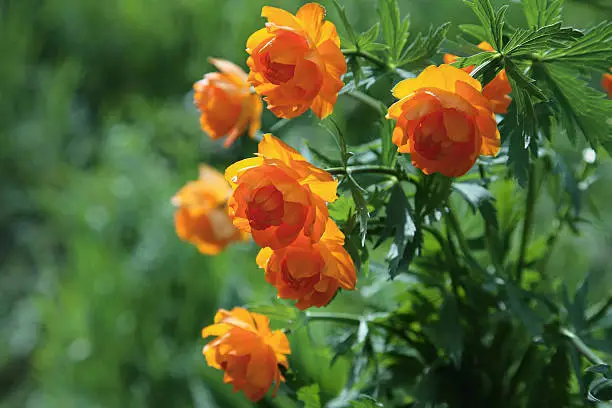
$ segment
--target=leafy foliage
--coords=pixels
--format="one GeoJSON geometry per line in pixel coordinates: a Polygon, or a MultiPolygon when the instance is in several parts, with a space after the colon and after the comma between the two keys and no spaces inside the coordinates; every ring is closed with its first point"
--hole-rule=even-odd
{"type": "MultiPolygon", "coordinates": [[[[604,21],[587,30],[562,20],[563,6],[571,19],[575,7],[560,0],[523,0],[509,7],[522,7],[528,26],[521,27],[505,5],[496,11],[488,0],[466,0],[481,24],[458,24],[475,44],[462,43],[458,67],[475,66],[471,74],[485,85],[504,69],[513,89],[510,110],[498,117],[503,146],[497,158],[479,158],[476,167],[458,179],[422,174],[392,142],[394,123],[383,116],[393,100],[389,91],[399,80],[415,76],[438,55],[450,26],[402,16],[397,0],[379,0],[377,22],[370,4],[334,1],[327,18],[338,26],[350,69],[332,117],[321,122],[327,133],[309,127],[316,118],[307,114],[286,126],[264,112],[262,131],[270,130],[298,149],[306,136],[304,155],[339,179],[339,198],[327,208],[346,236],[345,245],[360,272],[356,291],[340,291],[328,309],[301,311],[274,296],[253,261],[254,249],[243,243],[214,258],[203,257],[174,237],[169,199],[202,159],[222,168],[238,157],[250,157],[256,145],[245,136],[229,151],[202,137],[195,116],[183,107],[182,91],[201,76],[208,54],[243,62],[244,39],[260,26],[260,3],[239,1],[241,13],[227,13],[224,24],[217,23],[220,3],[207,0],[143,7],[140,0],[114,0],[103,6],[52,0],[31,24],[35,1],[25,0],[2,8],[0,46],[4,51],[0,130],[3,137],[0,229],[3,233],[2,302],[7,331],[0,336],[0,388],[5,406],[157,406],[246,407],[252,404],[223,384],[223,375],[205,367],[199,331],[216,309],[243,305],[266,316],[289,336],[293,355],[275,401],[263,400],[260,406],[347,407],[581,407],[588,403],[611,400],[612,311],[606,267],[609,189],[609,163],[599,146],[612,153],[611,102],[594,85],[610,66],[612,25],[604,21]],[[483,40],[491,43],[495,52],[482,52],[474,46],[483,40]],[[108,47],[120,37],[125,47],[108,47]],[[17,306],[4,306],[19,295],[17,306]],[[584,154],[585,141],[595,150],[584,154]]],[[[431,20],[468,21],[456,4],[439,2],[431,20]]]]}

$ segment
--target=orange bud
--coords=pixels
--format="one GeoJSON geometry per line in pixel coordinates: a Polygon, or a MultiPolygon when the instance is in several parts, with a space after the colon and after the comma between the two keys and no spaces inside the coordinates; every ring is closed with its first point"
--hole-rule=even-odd
{"type": "Polygon", "coordinates": [[[247,75],[240,67],[226,60],[210,58],[209,60],[220,72],[207,73],[203,79],[194,84],[194,102],[201,112],[200,121],[201,127],[211,138],[215,140],[227,135],[224,146],[228,147],[248,129],[249,136],[253,137],[260,126],[260,121],[263,105],[260,97],[250,92],[250,85],[247,80],[247,75]]]}
{"type": "MultiPolygon", "coordinates": [[[[608,73],[604,73],[601,83],[602,87],[607,91],[608,95],[609,98],[612,99],[612,74],[608,73]]],[[[611,73],[612,72],[612,68],[610,68],[611,73]]]]}
{"type": "Polygon", "coordinates": [[[314,242],[318,241],[323,233],[328,216],[326,202],[333,202],[336,198],[337,181],[327,172],[310,164],[297,151],[270,134],[266,134],[259,144],[257,157],[246,159],[235,163],[226,169],[225,176],[235,190],[228,201],[229,213],[235,226],[241,230],[252,234],[254,240],[259,246],[277,249],[289,245],[302,232],[314,242]]]}
{"type": "Polygon", "coordinates": [[[481,93],[481,84],[464,71],[449,65],[427,67],[418,77],[401,81],[393,89],[394,96],[400,100],[389,108],[387,118],[397,120],[393,135],[393,141],[401,153],[410,153],[413,165],[427,174],[438,172],[450,177],[459,177],[471,169],[479,154],[494,156],[499,151],[500,137],[490,103],[481,93]]]}
{"type": "Polygon", "coordinates": [[[266,27],[255,32],[247,41],[247,51],[250,56],[246,62],[250,68],[249,79],[258,94],[264,96],[269,108],[276,116],[284,118],[293,118],[302,114],[310,107],[319,118],[323,118],[332,113],[339,91],[344,85],[340,78],[347,71],[345,58],[340,49],[340,41],[334,24],[328,21],[324,21],[325,9],[317,3],[307,3],[294,15],[281,9],[272,7],[263,7],[262,16],[268,19],[266,27]]]}
{"type": "Polygon", "coordinates": [[[260,267],[265,269],[265,276],[267,281],[278,289],[278,298],[297,300],[296,307],[302,310],[312,306],[321,307],[329,303],[339,288],[354,290],[356,281],[356,273],[354,264],[350,256],[344,248],[344,235],[338,228],[332,219],[328,219],[325,231],[319,242],[314,243],[302,234],[290,245],[280,249],[263,248],[257,256],[257,262],[260,267]]]}
{"type": "Polygon", "coordinates": [[[242,233],[234,227],[227,213],[226,202],[231,193],[231,188],[220,173],[208,166],[200,165],[199,180],[189,182],[173,197],[172,202],[177,208],[175,215],[175,226],[177,234],[181,239],[192,243],[204,254],[213,255],[218,253],[230,243],[234,241],[246,238],[246,234],[242,233]]]}
{"type": "Polygon", "coordinates": [[[285,334],[279,330],[271,331],[268,317],[257,313],[252,313],[240,307],[236,307],[231,311],[220,309],[215,316],[214,324],[203,329],[201,337],[216,336],[218,337],[206,345],[203,350],[208,366],[225,371],[224,382],[232,384],[235,392],[241,389],[250,401],[256,402],[264,397],[274,381],[274,396],[281,382],[285,380],[278,367],[279,364],[288,369],[287,355],[291,353],[289,342],[285,334]]]}
{"type": "MultiPolygon", "coordinates": [[[[512,89],[505,70],[501,70],[494,79],[484,86],[482,93],[491,102],[493,112],[500,114],[507,113],[507,110],[512,100],[508,94],[512,91],[512,89]]],[[[451,64],[459,58],[455,55],[451,54],[444,54],[444,64],[451,64]]],[[[484,51],[491,52],[496,52],[488,42],[482,42],[477,46],[484,51]]],[[[469,66],[462,69],[468,73],[470,73],[476,68],[473,66],[469,66]]]]}

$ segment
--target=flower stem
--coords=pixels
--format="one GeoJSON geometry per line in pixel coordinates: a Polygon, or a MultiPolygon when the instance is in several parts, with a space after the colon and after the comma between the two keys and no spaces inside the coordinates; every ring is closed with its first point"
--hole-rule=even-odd
{"type": "Polygon", "coordinates": [[[381,67],[386,69],[391,70],[391,67],[384,61],[378,57],[368,52],[360,50],[354,49],[342,49],[342,53],[347,57],[351,56],[358,57],[365,59],[381,67]]]}
{"type": "Polygon", "coordinates": [[[532,164],[528,182],[525,212],[522,231],[519,254],[518,260],[516,266],[516,280],[520,283],[523,273],[527,248],[533,221],[534,207],[536,199],[536,181],[535,166],[532,164]]]}
{"type": "Polygon", "coordinates": [[[565,328],[562,328],[560,332],[566,338],[572,343],[577,350],[579,352],[593,364],[599,365],[600,364],[607,364],[589,348],[576,334],[565,328]]]}
{"type": "Polygon", "coordinates": [[[333,175],[363,174],[376,174],[392,176],[399,180],[414,182],[414,180],[408,175],[402,173],[394,169],[387,167],[376,165],[357,165],[353,166],[349,166],[346,168],[342,167],[338,167],[328,168],[324,170],[333,175]]]}

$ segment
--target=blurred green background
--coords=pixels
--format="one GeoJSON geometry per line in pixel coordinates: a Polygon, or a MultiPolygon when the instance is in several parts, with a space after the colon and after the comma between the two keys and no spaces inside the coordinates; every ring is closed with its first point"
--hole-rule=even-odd
{"type": "MultiPolygon", "coordinates": [[[[243,243],[214,258],[200,255],[194,247],[177,239],[174,231],[170,198],[187,181],[196,178],[199,160],[221,168],[254,152],[257,144],[243,137],[230,151],[209,140],[199,129],[198,115],[191,102],[190,86],[212,68],[207,61],[208,56],[223,57],[245,66],[244,44],[250,33],[264,26],[259,14],[262,4],[273,5],[295,12],[301,1],[245,0],[79,0],[0,0],[0,403],[0,407],[247,407],[253,405],[222,383],[222,373],[207,367],[201,353],[200,329],[211,322],[216,309],[271,299],[274,293],[255,266],[255,246],[243,243]]],[[[612,214],[607,210],[612,199],[610,163],[603,162],[591,197],[602,216],[578,238],[565,233],[550,264],[550,272],[575,284],[589,271],[602,269],[610,261],[612,214]]],[[[342,387],[345,368],[342,362],[330,369],[324,362],[330,355],[322,346],[324,332],[313,332],[313,342],[303,334],[292,336],[293,367],[306,382],[319,381],[326,395],[334,395],[342,387]]],[[[417,0],[400,2],[404,13],[412,14],[411,33],[448,20],[455,22],[449,37],[457,33],[456,24],[474,22],[473,14],[458,0],[417,0]]],[[[606,0],[599,2],[568,2],[566,22],[582,28],[612,16],[606,0]]],[[[295,147],[303,147],[302,138],[326,138],[309,113],[278,133],[295,147]]],[[[357,28],[365,29],[376,21],[376,1],[345,1],[348,13],[357,28]]],[[[366,119],[354,101],[341,96],[337,109],[360,140],[376,137],[357,130],[366,119]]],[[[552,215],[544,202],[540,207],[539,230],[547,231],[552,215]]],[[[340,308],[357,298],[343,293],[333,307],[340,308]]],[[[330,19],[338,24],[339,18],[329,2],[323,1],[330,19]]],[[[276,120],[267,111],[262,125],[265,132],[276,120]]],[[[580,150],[565,149],[575,163],[581,160],[580,150]]],[[[296,406],[283,396],[270,405],[296,406]]],[[[520,23],[520,8],[515,5],[509,16],[520,23]]]]}

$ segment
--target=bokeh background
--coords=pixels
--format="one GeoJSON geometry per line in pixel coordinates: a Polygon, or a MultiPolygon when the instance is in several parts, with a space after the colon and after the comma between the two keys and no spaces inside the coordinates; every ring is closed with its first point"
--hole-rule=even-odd
{"type": "MultiPolygon", "coordinates": [[[[222,373],[207,367],[201,353],[200,329],[211,322],[217,308],[269,300],[274,296],[254,262],[256,249],[251,243],[236,245],[218,257],[205,257],[175,236],[170,198],[185,182],[197,177],[197,164],[202,160],[221,169],[235,160],[249,156],[257,146],[245,137],[227,151],[201,133],[190,90],[193,83],[212,68],[207,61],[208,56],[223,57],[245,66],[245,42],[250,33],[263,26],[259,11],[265,3],[295,12],[302,2],[291,0],[104,0],[0,0],[0,407],[181,407],[220,408],[253,406],[244,397],[222,384],[222,373]]],[[[549,264],[549,273],[563,278],[571,286],[590,272],[598,277],[594,299],[610,292],[609,280],[603,276],[612,252],[611,164],[603,157],[585,215],[591,222],[578,237],[565,230],[549,264]]],[[[346,364],[341,361],[329,368],[330,352],[324,348],[325,328],[291,336],[294,369],[306,383],[320,382],[324,396],[334,396],[343,386],[346,364]]],[[[401,0],[402,12],[412,14],[412,34],[445,21],[454,22],[448,37],[455,38],[458,24],[476,22],[469,9],[458,0],[401,0]]],[[[612,5],[606,1],[566,1],[566,23],[582,28],[612,17],[612,5]]],[[[341,97],[336,109],[341,115],[354,144],[377,137],[367,115],[355,101],[341,97]]],[[[278,130],[278,134],[294,146],[303,149],[305,139],[321,141],[328,138],[309,113],[278,130]]],[[[355,27],[364,30],[376,21],[375,0],[344,1],[355,27]]],[[[549,230],[553,212],[545,199],[538,206],[538,231],[549,230]]],[[[358,297],[343,293],[332,306],[338,309],[361,307],[358,297]]],[[[559,146],[571,162],[581,162],[583,146],[571,147],[561,142],[559,146]]],[[[259,406],[297,406],[288,397],[282,397],[259,406]]],[[[508,14],[517,25],[523,21],[518,4],[508,14]]],[[[322,1],[332,22],[340,21],[330,2],[322,1]]],[[[266,111],[262,130],[269,130],[277,120],[266,111]]]]}

